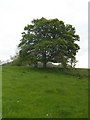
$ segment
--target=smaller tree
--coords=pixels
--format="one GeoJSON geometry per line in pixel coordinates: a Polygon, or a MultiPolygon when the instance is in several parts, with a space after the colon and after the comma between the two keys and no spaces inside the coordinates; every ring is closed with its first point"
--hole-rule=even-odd
{"type": "Polygon", "coordinates": [[[0,59],[0,64],[1,66],[2,62],[0,59]]]}

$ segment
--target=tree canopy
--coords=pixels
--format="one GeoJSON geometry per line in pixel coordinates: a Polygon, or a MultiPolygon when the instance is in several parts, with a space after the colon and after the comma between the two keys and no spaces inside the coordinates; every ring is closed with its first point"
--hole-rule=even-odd
{"type": "Polygon", "coordinates": [[[40,18],[42,19],[34,19],[31,23],[26,26],[25,25],[24,32],[22,34],[22,38],[20,43],[19,46],[20,50],[19,54],[21,58],[23,61],[28,60],[37,67],[39,61],[43,63],[43,67],[46,67],[48,61],[49,62],[54,62],[61,63],[62,65],[62,67],[66,67],[68,63],[71,63],[71,67],[76,60],[76,57],[75,59],[76,54],[80,48],[76,41],[79,41],[80,39],[79,35],[76,34],[75,26],[74,28],[72,25],[68,24],[64,25],[66,24],[64,22],[57,19],[49,19],[49,20],[45,18],[40,18]]]}

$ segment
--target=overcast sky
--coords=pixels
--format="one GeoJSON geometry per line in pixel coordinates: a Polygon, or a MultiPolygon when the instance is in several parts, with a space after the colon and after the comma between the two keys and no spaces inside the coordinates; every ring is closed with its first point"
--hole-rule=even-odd
{"type": "Polygon", "coordinates": [[[88,0],[0,0],[0,60],[6,60],[11,58],[9,57],[15,55],[16,50],[17,48],[16,46],[20,43],[21,35],[25,26],[30,23],[33,19],[44,17],[48,19],[59,18],[57,19],[61,20],[65,22],[65,24],[69,24],[73,25],[76,29],[76,33],[79,34],[80,38],[80,42],[77,43],[80,45],[80,49],[78,53],[77,54],[77,61],[78,59],[77,67],[87,68],[88,66],[88,0]]]}

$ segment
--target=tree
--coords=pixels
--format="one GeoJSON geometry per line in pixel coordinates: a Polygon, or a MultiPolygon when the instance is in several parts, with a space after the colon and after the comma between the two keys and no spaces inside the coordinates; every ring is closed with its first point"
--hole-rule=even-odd
{"type": "Polygon", "coordinates": [[[30,60],[37,68],[38,62],[39,61],[41,61],[43,63],[43,67],[46,67],[48,61],[54,62],[58,62],[62,63],[62,66],[65,67],[67,66],[69,60],[70,61],[74,62],[73,61],[72,59],[75,58],[76,54],[80,48],[77,43],[75,42],[80,40],[79,35],[76,35],[75,32],[75,27],[71,26],[73,25],[66,24],[65,26],[64,22],[57,19],[52,19],[48,20],[44,18],[40,18],[42,19],[34,19],[30,25],[25,26],[24,31],[22,34],[22,38],[20,44],[19,43],[20,50],[19,54],[22,59],[25,60],[30,60]]]}
{"type": "Polygon", "coordinates": [[[1,66],[2,62],[0,59],[0,64],[1,66]]]}

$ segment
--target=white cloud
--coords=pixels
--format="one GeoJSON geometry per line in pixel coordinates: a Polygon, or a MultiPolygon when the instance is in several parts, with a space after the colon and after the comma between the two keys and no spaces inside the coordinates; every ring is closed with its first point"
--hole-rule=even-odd
{"type": "MultiPolygon", "coordinates": [[[[50,18],[57,18],[64,21],[66,25],[67,24],[72,24],[76,29],[76,33],[79,34],[81,39],[79,45],[80,43],[81,50],[79,51],[77,59],[79,59],[80,63],[81,63],[82,58],[86,58],[86,63],[87,61],[87,54],[88,48],[87,50],[88,42],[88,20],[88,0],[74,0],[76,1],[70,0],[0,0],[0,17],[1,15],[0,22],[0,59],[2,60],[6,60],[10,58],[10,55],[14,55],[15,54],[16,46],[20,42],[21,36],[21,32],[23,32],[23,27],[24,29],[25,25],[30,24],[31,20],[32,20],[35,18],[39,18],[44,17],[49,19],[50,18]],[[85,54],[82,53],[84,52],[85,54]]],[[[83,64],[79,64],[80,67],[83,67],[83,64]]],[[[84,66],[85,68],[85,65],[84,66]]],[[[87,68],[87,65],[86,66],[87,68]]]]}

